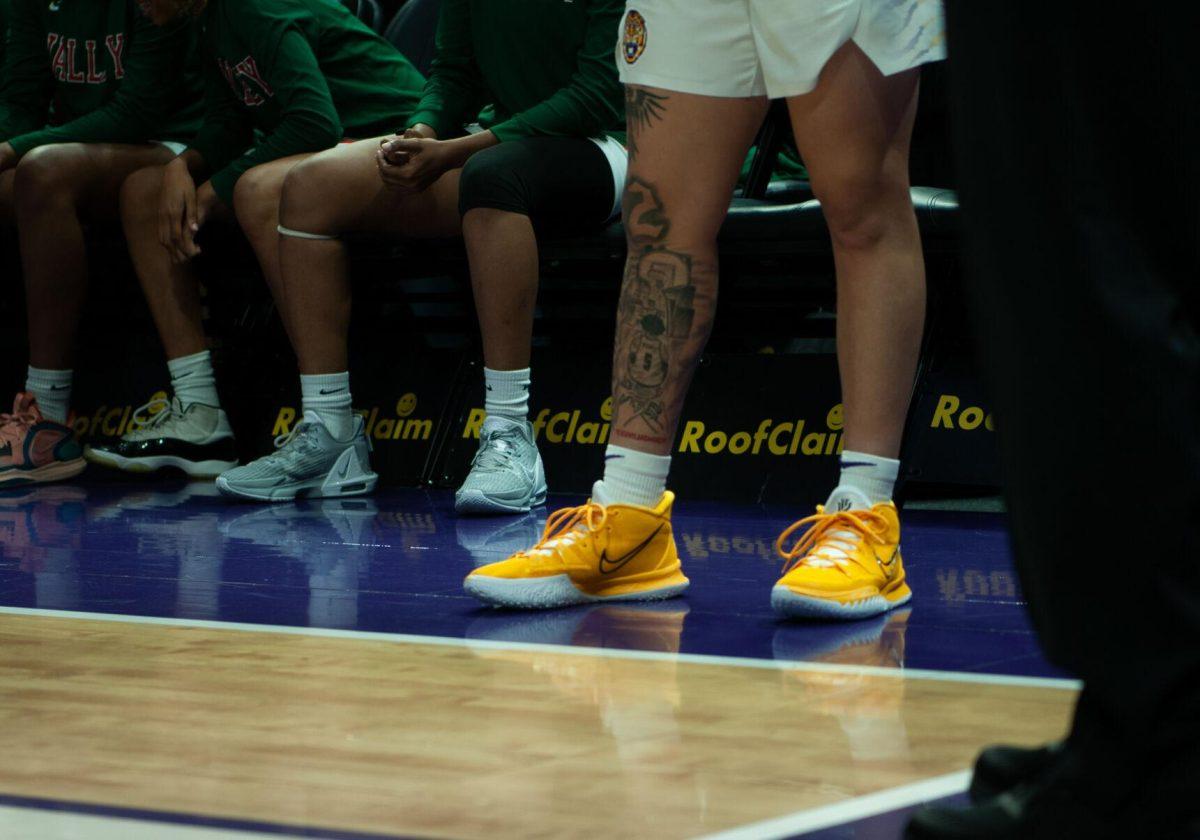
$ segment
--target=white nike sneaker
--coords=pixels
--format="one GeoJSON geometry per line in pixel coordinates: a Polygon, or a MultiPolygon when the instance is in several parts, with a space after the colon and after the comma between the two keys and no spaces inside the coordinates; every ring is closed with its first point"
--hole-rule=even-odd
{"type": "Polygon", "coordinates": [[[197,403],[184,407],[177,396],[168,401],[164,399],[153,400],[137,409],[133,416],[141,424],[121,437],[93,443],[85,447],[84,456],[88,461],[129,472],[144,473],[168,467],[178,468],[192,478],[212,478],[237,465],[234,436],[226,414],[221,408],[197,403]]]}
{"type": "Polygon", "coordinates": [[[479,448],[472,462],[470,472],[455,496],[456,512],[467,514],[501,514],[524,513],[546,501],[547,488],[542,460],[535,444],[533,428],[527,421],[516,421],[501,417],[487,417],[481,428],[479,448]]]}
{"type": "Polygon", "coordinates": [[[316,414],[307,411],[301,422],[287,435],[276,439],[277,451],[247,464],[227,471],[216,479],[217,488],[225,495],[260,501],[287,501],[298,497],[315,498],[332,498],[370,493],[375,487],[378,477],[370,468],[370,446],[361,417],[356,417],[354,431],[348,440],[340,441],[334,438],[316,414]]]}

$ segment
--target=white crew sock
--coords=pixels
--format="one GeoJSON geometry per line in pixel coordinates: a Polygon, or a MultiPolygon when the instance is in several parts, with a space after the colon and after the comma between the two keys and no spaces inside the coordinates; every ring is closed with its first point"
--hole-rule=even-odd
{"type": "Polygon", "coordinates": [[[656,507],[664,492],[671,461],[671,456],[658,456],[610,444],[606,448],[604,478],[593,487],[593,501],[603,505],[616,504],[628,504],[646,507],[656,507]]]}
{"type": "Polygon", "coordinates": [[[31,365],[27,369],[25,391],[34,395],[41,413],[46,419],[65,425],[69,412],[73,372],[72,370],[37,369],[31,365]]]}
{"type": "Polygon", "coordinates": [[[167,364],[171,379],[171,384],[174,394],[179,400],[184,409],[193,404],[200,404],[216,408],[220,406],[211,359],[211,352],[206,350],[190,355],[168,360],[167,364]]]}
{"type": "Polygon", "coordinates": [[[340,441],[346,441],[352,436],[354,429],[354,419],[349,381],[349,371],[330,374],[300,376],[302,395],[302,410],[305,415],[312,413],[316,415],[334,438],[340,441]]]}
{"type": "Polygon", "coordinates": [[[503,417],[517,421],[526,421],[528,416],[528,404],[530,385],[530,368],[508,371],[498,371],[485,367],[485,409],[487,416],[503,417]]]}
{"type": "Polygon", "coordinates": [[[861,508],[864,499],[869,506],[891,500],[900,465],[898,460],[847,450],[841,453],[841,469],[838,487],[832,492],[825,507],[831,511],[861,508]]]}

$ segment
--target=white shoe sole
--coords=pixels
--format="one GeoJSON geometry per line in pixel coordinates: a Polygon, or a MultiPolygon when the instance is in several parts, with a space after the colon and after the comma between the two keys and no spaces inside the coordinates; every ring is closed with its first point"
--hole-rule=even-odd
{"type": "Polygon", "coordinates": [[[912,597],[911,590],[893,602],[880,595],[850,603],[842,603],[825,599],[799,595],[784,586],[776,586],[772,589],[771,604],[775,612],[783,617],[822,620],[860,620],[880,615],[908,603],[912,597]]]}
{"type": "Polygon", "coordinates": [[[217,477],[222,473],[237,466],[237,462],[217,460],[192,461],[176,456],[153,456],[142,458],[130,458],[101,450],[86,448],[84,457],[92,463],[132,473],[148,473],[171,467],[180,469],[190,477],[208,479],[217,477]]]}
{"type": "Polygon", "coordinates": [[[57,461],[29,470],[11,470],[0,474],[0,487],[15,486],[29,484],[58,482],[72,478],[83,472],[87,465],[86,461],[81,457],[67,461],[57,461]]]}
{"type": "Polygon", "coordinates": [[[546,504],[547,490],[544,485],[537,494],[526,501],[517,503],[491,497],[478,490],[461,490],[456,493],[455,500],[455,509],[457,513],[472,515],[496,515],[526,513],[533,508],[546,504]]]}
{"type": "Polygon", "coordinates": [[[520,609],[548,609],[603,602],[642,601],[655,601],[668,599],[681,595],[690,585],[686,582],[666,585],[658,589],[610,596],[593,596],[580,591],[570,580],[567,574],[530,579],[509,579],[470,575],[464,582],[464,588],[467,593],[492,606],[520,609]]]}
{"type": "Polygon", "coordinates": [[[341,454],[325,476],[289,485],[268,488],[246,487],[231,483],[222,475],[216,479],[216,486],[223,495],[244,499],[269,502],[294,500],[299,497],[308,498],[337,498],[369,494],[374,490],[379,476],[373,472],[361,470],[355,462],[357,458],[354,447],[348,447],[341,454]],[[336,477],[344,473],[344,477],[336,477]]]}

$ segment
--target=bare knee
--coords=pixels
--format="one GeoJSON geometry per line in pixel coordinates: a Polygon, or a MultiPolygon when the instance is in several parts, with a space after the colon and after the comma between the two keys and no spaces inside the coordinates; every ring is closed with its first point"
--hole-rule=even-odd
{"type": "Polygon", "coordinates": [[[252,169],[240,177],[235,186],[233,201],[236,218],[247,237],[253,242],[266,238],[274,242],[275,231],[278,224],[281,187],[281,180],[276,173],[261,173],[252,169]]]}
{"type": "Polygon", "coordinates": [[[280,224],[290,229],[310,234],[335,236],[345,232],[352,222],[346,210],[345,184],[340,181],[339,175],[341,168],[336,157],[331,155],[317,155],[294,166],[285,176],[280,205],[280,224]]]}
{"type": "Polygon", "coordinates": [[[122,221],[127,231],[157,218],[159,201],[162,185],[163,167],[153,166],[137,170],[126,178],[122,185],[119,198],[119,203],[122,221]]]}
{"type": "Polygon", "coordinates": [[[826,222],[835,248],[844,251],[868,251],[874,249],[893,231],[910,219],[913,213],[906,180],[898,178],[851,176],[821,183],[814,179],[814,193],[821,203],[826,222]]]}
{"type": "Polygon", "coordinates": [[[715,258],[718,233],[726,215],[727,201],[714,203],[710,206],[684,206],[683,202],[675,202],[675,206],[668,207],[655,189],[639,177],[633,176],[626,187],[622,199],[622,218],[630,255],[649,249],[666,249],[706,260],[715,258]]]}
{"type": "Polygon", "coordinates": [[[79,144],[58,144],[38,147],[27,153],[18,164],[13,179],[14,200],[18,215],[23,215],[77,206],[82,194],[83,180],[80,176],[79,165],[81,158],[79,144]]]}

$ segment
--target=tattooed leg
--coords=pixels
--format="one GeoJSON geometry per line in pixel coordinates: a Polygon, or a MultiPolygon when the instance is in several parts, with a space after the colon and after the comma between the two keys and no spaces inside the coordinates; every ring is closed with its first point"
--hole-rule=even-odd
{"type": "Polygon", "coordinates": [[[657,93],[645,87],[630,85],[625,88],[625,98],[627,125],[627,148],[630,162],[636,160],[638,149],[637,140],[640,133],[663,119],[668,95],[664,93],[657,93]]]}
{"type": "Polygon", "coordinates": [[[612,443],[655,454],[669,454],[690,382],[711,330],[716,304],[718,280],[716,241],[744,156],[765,114],[766,100],[728,99],[695,96],[634,86],[627,88],[627,117],[631,167],[623,202],[628,254],[618,316],[613,372],[614,417],[612,443]]]}
{"type": "MultiPolygon", "coordinates": [[[[715,247],[693,247],[690,252],[676,251],[663,245],[664,235],[631,244],[618,312],[618,332],[614,355],[614,406],[620,419],[613,436],[656,444],[668,442],[667,425],[671,434],[696,363],[709,335],[716,304],[717,274],[715,247]]],[[[653,191],[641,181],[630,183],[627,193],[637,190],[653,191]]],[[[670,225],[661,226],[664,234],[670,225]]]]}

